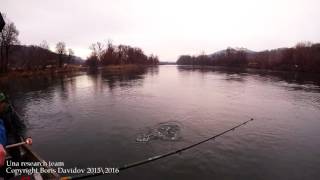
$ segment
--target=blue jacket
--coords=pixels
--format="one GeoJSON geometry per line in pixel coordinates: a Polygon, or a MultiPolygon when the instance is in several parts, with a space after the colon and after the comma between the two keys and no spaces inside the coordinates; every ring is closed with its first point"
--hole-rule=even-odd
{"type": "Polygon", "coordinates": [[[7,142],[6,131],[4,123],[4,122],[0,117],[0,144],[1,144],[5,147],[7,142]]]}

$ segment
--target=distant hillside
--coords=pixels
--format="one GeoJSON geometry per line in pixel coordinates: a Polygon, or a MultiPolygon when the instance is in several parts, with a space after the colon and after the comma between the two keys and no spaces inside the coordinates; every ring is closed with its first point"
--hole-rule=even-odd
{"type": "MultiPolygon", "coordinates": [[[[54,66],[58,64],[58,54],[47,49],[42,48],[38,46],[34,46],[17,45],[13,46],[10,52],[9,61],[9,65],[11,68],[32,69],[36,69],[43,68],[49,65],[50,65],[54,66]]],[[[80,58],[81,57],[64,55],[63,58],[64,59],[64,63],[71,64],[82,64],[84,61],[80,58]]]]}
{"type": "Polygon", "coordinates": [[[253,51],[243,48],[230,48],[216,52],[212,54],[206,55],[204,54],[196,56],[185,55],[181,55],[177,61],[177,65],[200,65],[219,66],[242,67],[246,67],[264,69],[281,70],[290,71],[313,72],[320,73],[320,44],[302,43],[298,43],[296,47],[290,48],[282,48],[257,52],[253,51]]]}
{"type": "Polygon", "coordinates": [[[242,51],[249,54],[253,54],[257,52],[250,50],[246,48],[226,48],[228,49],[221,50],[216,52],[212,54],[207,55],[209,56],[213,56],[224,55],[226,54],[228,50],[231,51],[235,52],[240,51],[242,51]]]}

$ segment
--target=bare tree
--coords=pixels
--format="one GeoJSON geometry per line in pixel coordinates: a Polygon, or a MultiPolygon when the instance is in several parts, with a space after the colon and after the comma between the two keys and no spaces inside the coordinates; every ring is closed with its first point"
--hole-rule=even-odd
{"type": "Polygon", "coordinates": [[[0,31],[2,31],[2,30],[5,25],[5,23],[3,18],[0,12],[0,31]]]}
{"type": "Polygon", "coordinates": [[[70,47],[68,50],[68,63],[72,63],[73,57],[74,56],[74,52],[70,47]]]}
{"type": "Polygon", "coordinates": [[[40,47],[44,49],[49,50],[50,49],[49,46],[48,42],[45,40],[44,40],[39,44],[39,48],[40,47]]]}
{"type": "Polygon", "coordinates": [[[39,51],[40,61],[40,65],[42,69],[46,69],[45,68],[48,63],[48,60],[50,56],[49,56],[48,52],[50,52],[50,50],[48,42],[45,40],[43,40],[39,45],[38,47],[41,49],[48,50],[46,51],[39,51]]]}
{"type": "Polygon", "coordinates": [[[9,59],[9,55],[13,45],[15,45],[19,44],[19,42],[18,37],[19,33],[14,23],[12,22],[8,22],[8,20],[7,19],[7,23],[2,31],[0,35],[0,59],[0,72],[4,73],[8,71],[9,59]]]}
{"type": "Polygon", "coordinates": [[[102,57],[101,57],[103,54],[104,45],[100,42],[98,42],[93,44],[89,47],[92,51],[91,57],[92,56],[96,56],[98,59],[100,61],[102,57]]]}
{"type": "Polygon", "coordinates": [[[90,56],[87,60],[87,64],[91,67],[95,67],[99,64],[104,66],[111,65],[137,64],[155,65],[159,63],[158,57],[154,55],[149,56],[145,55],[143,51],[139,48],[133,47],[126,45],[120,45],[116,46],[111,43],[113,42],[109,40],[109,41],[104,45],[100,43],[99,42],[91,45],[90,48],[92,52],[90,56]]]}
{"type": "Polygon", "coordinates": [[[295,47],[298,48],[311,47],[313,45],[312,42],[308,41],[300,41],[302,42],[298,42],[295,47]]]}
{"type": "Polygon", "coordinates": [[[65,55],[66,51],[66,46],[64,42],[58,42],[56,46],[56,50],[58,54],[58,66],[61,67],[62,67],[63,63],[63,56],[65,55]]]}

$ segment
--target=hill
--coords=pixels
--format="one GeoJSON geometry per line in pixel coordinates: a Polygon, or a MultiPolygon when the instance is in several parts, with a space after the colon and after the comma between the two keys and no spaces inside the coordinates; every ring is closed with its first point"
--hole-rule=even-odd
{"type": "MultiPolygon", "coordinates": [[[[51,66],[56,66],[58,63],[58,54],[47,49],[42,48],[38,46],[34,46],[32,45],[28,46],[24,45],[16,45],[14,46],[13,46],[10,52],[9,61],[9,66],[10,68],[19,69],[29,69],[27,70],[36,69],[42,69],[50,65],[51,66]]],[[[63,55],[63,59],[65,64],[82,64],[84,61],[79,57],[75,56],[63,55]]]]}
{"type": "Polygon", "coordinates": [[[253,51],[243,48],[229,48],[207,55],[204,54],[196,56],[185,55],[181,55],[177,61],[177,65],[200,65],[219,66],[242,67],[246,67],[264,69],[279,70],[290,71],[313,72],[320,73],[320,44],[302,43],[298,43],[295,47],[289,48],[280,48],[271,50],[267,50],[258,52],[253,51]]]}

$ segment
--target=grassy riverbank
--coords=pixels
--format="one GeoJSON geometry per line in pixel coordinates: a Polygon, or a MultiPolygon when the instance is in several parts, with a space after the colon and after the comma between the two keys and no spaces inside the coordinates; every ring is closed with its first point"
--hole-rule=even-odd
{"type": "Polygon", "coordinates": [[[124,72],[138,69],[141,68],[148,67],[151,65],[144,65],[130,64],[126,64],[124,65],[116,65],[102,66],[101,69],[105,71],[114,72],[124,72]]]}
{"type": "MultiPolygon", "coordinates": [[[[12,79],[16,78],[27,77],[25,78],[32,77],[46,75],[70,74],[75,74],[81,72],[87,71],[88,67],[84,66],[75,65],[62,68],[52,68],[41,70],[12,70],[9,72],[4,74],[0,74],[0,81],[12,79]]],[[[128,72],[136,70],[141,68],[151,66],[149,65],[141,65],[131,64],[128,64],[124,65],[112,65],[100,67],[97,69],[99,69],[113,73],[117,73],[128,72]]]]}
{"type": "Polygon", "coordinates": [[[7,73],[3,74],[0,74],[0,80],[6,80],[14,78],[26,77],[30,77],[46,75],[68,74],[71,74],[86,70],[88,68],[80,66],[76,65],[78,66],[73,65],[75,66],[71,66],[60,68],[53,68],[34,70],[12,70],[7,73]]]}

